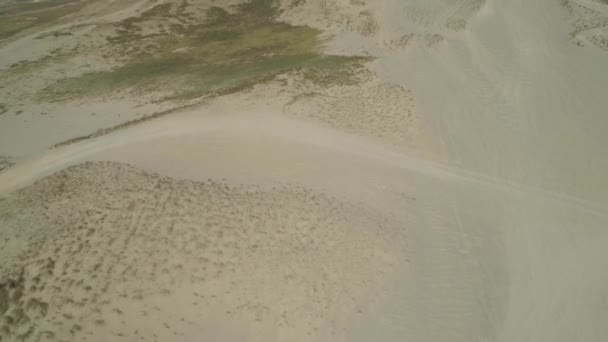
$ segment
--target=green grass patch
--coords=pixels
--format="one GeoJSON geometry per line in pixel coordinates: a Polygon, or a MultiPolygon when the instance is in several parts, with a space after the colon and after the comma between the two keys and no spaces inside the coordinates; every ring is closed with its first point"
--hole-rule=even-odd
{"type": "Polygon", "coordinates": [[[84,6],[85,0],[49,0],[37,2],[26,2],[5,7],[0,10],[0,39],[9,38],[24,30],[49,24],[64,16],[77,11],[84,6]]]}
{"type": "Polygon", "coordinates": [[[61,80],[43,90],[42,97],[47,100],[60,100],[91,95],[96,96],[103,95],[119,90],[133,89],[147,91],[157,90],[172,93],[167,99],[176,100],[187,100],[206,95],[235,91],[289,71],[301,70],[310,81],[327,84],[353,79],[354,72],[364,59],[360,57],[326,56],[320,53],[318,47],[320,31],[309,27],[289,25],[275,21],[277,10],[273,0],[254,0],[228,9],[213,7],[208,10],[206,18],[203,22],[191,21],[179,24],[177,19],[186,17],[188,3],[184,1],[178,7],[168,3],[155,6],[138,17],[128,19],[118,24],[117,35],[107,40],[118,47],[125,58],[124,65],[109,71],[87,73],[78,77],[61,80]],[[143,25],[164,26],[173,28],[168,32],[158,32],[146,35],[141,34],[143,25]]]}

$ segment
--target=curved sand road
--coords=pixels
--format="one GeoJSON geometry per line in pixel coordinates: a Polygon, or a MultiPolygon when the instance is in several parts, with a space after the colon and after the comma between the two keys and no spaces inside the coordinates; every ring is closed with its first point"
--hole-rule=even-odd
{"type": "MultiPolygon", "coordinates": [[[[27,241],[39,248],[22,257],[38,267],[22,271],[22,277],[43,278],[49,288],[77,293],[74,298],[53,296],[52,290],[28,292],[9,309],[33,310],[30,297],[48,306],[46,315],[27,314],[47,330],[38,333],[103,339],[108,334],[127,341],[138,337],[167,339],[176,334],[182,339],[212,338],[302,340],[331,338],[341,340],[399,339],[465,341],[476,340],[570,340],[571,332],[592,341],[603,335],[599,303],[608,275],[600,264],[608,212],[584,202],[459,171],[397,153],[338,132],[265,114],[206,116],[196,110],[152,121],[92,140],[69,145],[15,166],[0,175],[3,192],[26,186],[6,199],[8,211],[1,217],[6,225],[22,232],[8,244],[17,248],[27,241]],[[205,272],[188,268],[198,264],[186,247],[188,241],[197,241],[198,223],[215,218],[229,227],[239,227],[254,215],[262,215],[266,234],[245,229],[242,234],[204,241],[219,247],[205,272]],[[107,270],[105,282],[81,285],[90,289],[76,291],[79,269],[94,266],[95,255],[114,254],[121,271],[107,270]],[[58,223],[59,236],[72,236],[58,254],[86,262],[44,265],[46,250],[51,256],[59,245],[42,232],[58,223]],[[121,164],[82,164],[28,186],[38,178],[86,160],[114,160],[174,178],[164,178],[121,164]],[[266,241],[261,234],[276,236],[264,250],[250,254],[251,246],[231,245],[231,241],[266,241]],[[197,274],[214,274],[209,269],[223,270],[225,265],[233,265],[223,274],[200,284],[193,280],[197,274]],[[299,233],[307,242],[302,252],[282,253],[276,246],[297,246],[299,233]],[[318,230],[306,232],[296,215],[303,212],[318,230]],[[88,237],[76,221],[105,234],[88,237]],[[242,213],[244,221],[229,221],[230,212],[242,213]],[[150,262],[167,271],[144,271],[150,262]],[[321,292],[306,292],[315,284],[325,289],[321,292]],[[277,235],[276,227],[287,227],[286,235],[277,235]],[[159,329],[142,330],[150,322],[159,329]],[[166,264],[167,260],[178,260],[180,266],[166,264]],[[103,217],[117,224],[105,226],[103,217]],[[199,303],[209,309],[200,312],[199,303]],[[124,229],[118,223],[129,223],[124,229]]],[[[28,332],[30,324],[10,327],[28,332]]],[[[2,252],[10,257],[11,249],[2,252]]]]}
{"type": "MultiPolygon", "coordinates": [[[[605,131],[606,54],[601,48],[583,48],[574,43],[588,43],[605,33],[599,28],[569,36],[568,13],[558,1],[392,1],[367,3],[379,25],[376,36],[360,37],[348,32],[330,43],[329,49],[375,55],[374,70],[383,79],[413,90],[418,108],[437,143],[444,164],[429,162],[412,151],[393,151],[360,138],[279,117],[280,110],[251,108],[245,113],[211,107],[167,117],[54,150],[18,164],[0,174],[0,217],[3,261],[3,283],[0,289],[1,336],[9,339],[102,340],[169,340],[520,341],[605,341],[608,337],[608,268],[606,262],[607,233],[605,131]]],[[[605,8],[599,1],[575,1],[569,4],[605,8]]],[[[326,21],[332,23],[335,8],[328,8],[326,21]]]]}

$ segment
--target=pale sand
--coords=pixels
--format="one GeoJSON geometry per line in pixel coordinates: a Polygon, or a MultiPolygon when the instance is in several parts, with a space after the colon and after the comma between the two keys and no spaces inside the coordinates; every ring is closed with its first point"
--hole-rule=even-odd
{"type": "MultiPolygon", "coordinates": [[[[360,85],[320,88],[304,83],[295,72],[245,92],[222,97],[185,111],[48,151],[49,146],[148,114],[158,109],[129,102],[100,104],[99,119],[82,119],[80,102],[52,107],[52,117],[38,118],[39,107],[21,117],[9,112],[0,116],[0,152],[12,165],[0,172],[0,241],[1,245],[0,334],[3,340],[37,340],[134,341],[138,340],[285,341],[606,341],[608,332],[606,247],[608,243],[606,122],[608,66],[606,39],[607,5],[602,0],[536,1],[448,0],[316,1],[293,7],[296,1],[282,1],[282,20],[324,29],[327,52],[375,56],[360,85]]],[[[53,47],[26,36],[0,48],[19,52],[1,63],[53,47]]],[[[3,81],[16,86],[2,89],[11,98],[42,85],[45,74],[3,81]]],[[[146,3],[128,4],[118,1],[107,10],[109,21],[128,15],[146,3]]],[[[66,65],[49,68],[51,77],[66,65]]],[[[75,37],[54,40],[71,45],[75,37]]]]}
{"type": "MultiPolygon", "coordinates": [[[[18,247],[31,240],[21,259],[44,263],[50,256],[72,261],[64,276],[61,260],[44,279],[62,289],[91,285],[91,291],[70,292],[66,304],[49,289],[27,293],[56,310],[53,334],[129,341],[152,332],[167,341],[175,332],[179,339],[262,340],[391,340],[412,339],[427,341],[511,340],[513,334],[529,334],[531,340],[558,339],[563,335],[550,318],[530,322],[517,307],[533,305],[528,314],[538,318],[560,309],[561,328],[594,341],[606,333],[594,305],[608,276],[598,265],[605,241],[606,210],[578,200],[517,185],[403,155],[361,139],[309,124],[261,114],[203,116],[196,110],[148,122],[98,138],[59,148],[43,158],[20,163],[0,174],[0,184],[26,188],[6,197],[2,219],[8,236],[22,232],[6,244],[18,247]],[[171,175],[173,179],[148,174],[123,164],[94,163],[77,166],[27,186],[44,175],[88,159],[128,161],[142,168],[171,175]],[[100,284],[80,270],[96,260],[115,257],[119,260],[100,284]],[[97,306],[90,304],[104,283],[108,286],[107,298],[97,306]],[[199,270],[198,252],[204,254],[206,271],[199,270]],[[169,276],[153,271],[155,263],[166,268],[169,276]],[[192,274],[211,279],[197,286],[192,274]],[[192,292],[213,300],[206,307],[192,292]],[[206,229],[216,233],[208,237],[194,233],[206,229]],[[251,252],[251,241],[267,247],[251,252]],[[141,265],[135,274],[126,268],[141,265]],[[326,292],[313,290],[322,283],[326,292]]],[[[29,319],[46,328],[51,316],[40,317],[32,311],[21,324],[10,323],[10,329],[30,329],[29,319]]],[[[30,297],[11,301],[10,322],[30,297]]],[[[3,259],[18,261],[7,269],[18,273],[23,260],[7,256],[3,259]]]]}

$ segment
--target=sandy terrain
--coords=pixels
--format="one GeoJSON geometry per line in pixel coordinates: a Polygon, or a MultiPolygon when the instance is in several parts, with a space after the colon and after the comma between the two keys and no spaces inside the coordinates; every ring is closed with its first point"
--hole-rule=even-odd
{"type": "MultiPolygon", "coordinates": [[[[223,331],[211,323],[215,320],[244,321],[261,334],[258,340],[274,335],[283,340],[339,332],[343,322],[365,308],[358,302],[370,295],[390,273],[396,258],[375,232],[384,220],[310,189],[284,186],[268,190],[222,183],[176,180],[146,173],[124,164],[112,163],[87,163],[69,168],[17,193],[14,202],[4,203],[9,219],[3,221],[7,230],[28,226],[37,232],[22,232],[18,239],[26,239],[29,251],[19,257],[18,265],[3,265],[2,297],[9,298],[2,309],[4,316],[14,319],[3,323],[3,336],[42,338],[104,340],[110,338],[162,340],[202,337],[209,338],[215,334],[245,338],[247,331],[223,331]]],[[[5,232],[7,245],[14,244],[15,231],[5,232]]]]}
{"type": "Polygon", "coordinates": [[[608,340],[608,269],[606,265],[608,214],[607,99],[602,90],[608,89],[608,4],[602,0],[535,1],[459,0],[356,0],[206,1],[66,1],[53,3],[0,3],[0,32],[0,342],[9,341],[575,341],[598,342],[608,340]]]}

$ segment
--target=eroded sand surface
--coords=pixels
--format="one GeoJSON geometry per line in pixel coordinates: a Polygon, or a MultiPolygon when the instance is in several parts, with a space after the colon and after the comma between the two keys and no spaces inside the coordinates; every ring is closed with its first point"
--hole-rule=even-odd
{"type": "MultiPolygon", "coordinates": [[[[263,190],[256,187],[173,179],[143,172],[124,164],[99,162],[80,164],[48,177],[15,194],[15,198],[2,202],[4,243],[10,245],[20,238],[29,246],[2,266],[3,283],[0,288],[3,339],[20,338],[71,340],[104,340],[121,337],[128,340],[163,340],[213,336],[199,322],[220,319],[219,315],[227,320],[249,319],[252,329],[268,334],[275,334],[282,339],[318,335],[321,329],[338,329],[358,310],[359,300],[370,295],[390,273],[396,257],[376,234],[380,219],[328,196],[305,188],[281,187],[263,190]],[[270,321],[277,330],[264,332],[270,321]],[[328,321],[334,321],[336,326],[326,327],[328,321]]],[[[226,331],[218,331],[236,337],[246,331],[226,331]]]]}

